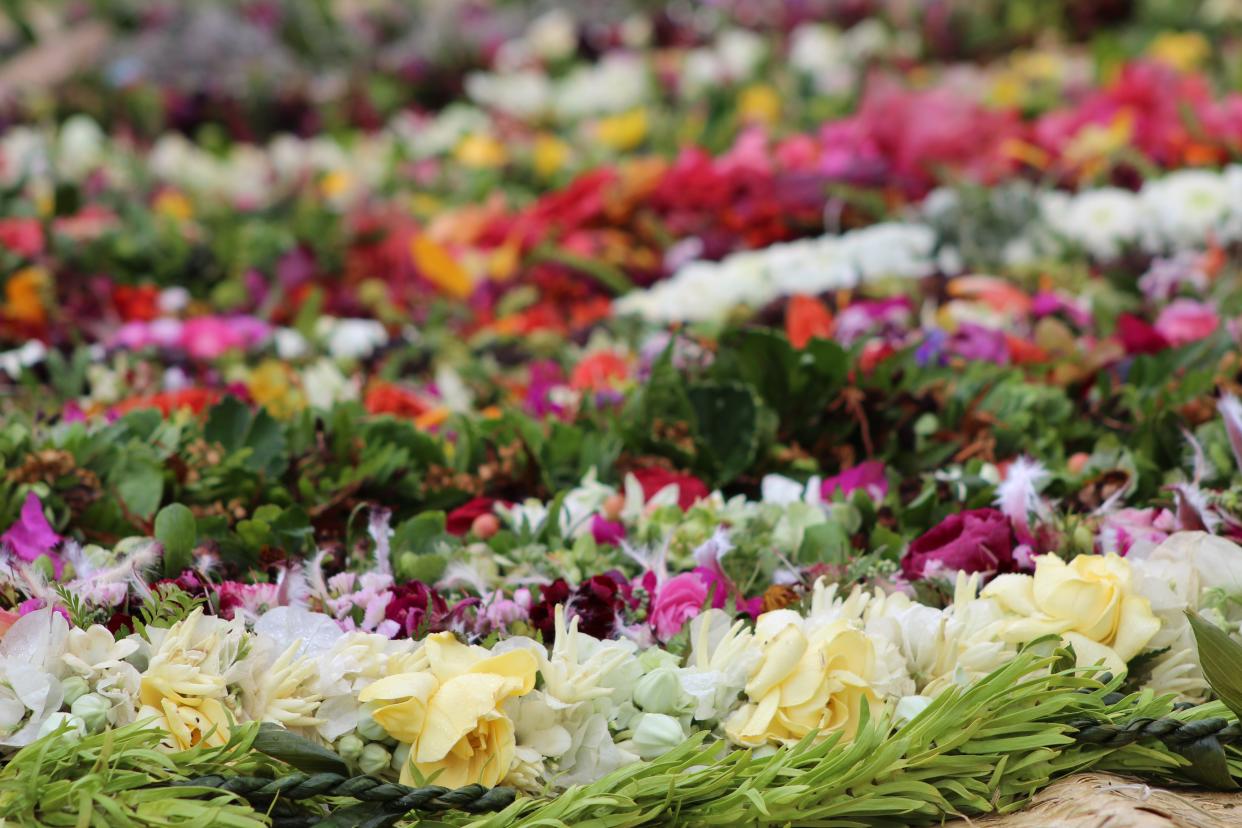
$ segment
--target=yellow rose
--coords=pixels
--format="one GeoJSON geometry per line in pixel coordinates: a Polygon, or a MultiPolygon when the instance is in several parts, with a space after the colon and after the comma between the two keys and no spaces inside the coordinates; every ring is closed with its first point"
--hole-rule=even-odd
{"type": "Polygon", "coordinates": [[[870,683],[875,665],[875,647],[865,633],[842,620],[820,625],[808,624],[793,610],[779,610],[761,615],[756,624],[756,642],[763,652],[744,689],[749,701],[727,719],[725,733],[736,744],[755,747],[769,743],[793,744],[815,730],[825,737],[834,731],[842,731],[848,739],[856,733],[864,698],[874,712],[880,702],[870,683]]]}
{"type": "Polygon", "coordinates": [[[1074,647],[1080,666],[1102,662],[1113,672],[1123,672],[1127,662],[1139,654],[1160,628],[1161,622],[1152,612],[1148,599],[1134,593],[1130,563],[1117,555],[1080,555],[1068,563],[1052,553],[1037,557],[1035,576],[1011,574],[998,576],[982,592],[983,597],[995,599],[1003,609],[1017,617],[1007,623],[1003,636],[1010,642],[1019,643],[1049,634],[1059,634],[1074,647]]]}
{"type": "Polygon", "coordinates": [[[526,694],[534,687],[537,663],[530,651],[520,649],[493,656],[485,648],[463,645],[449,632],[430,635],[424,643],[422,669],[382,678],[365,688],[358,697],[363,703],[380,702],[371,715],[393,738],[410,746],[410,759],[401,772],[402,784],[413,784],[415,770],[425,779],[436,773],[435,783],[453,788],[476,783],[492,788],[504,778],[513,762],[515,749],[514,725],[500,708],[506,699],[526,694]]]}

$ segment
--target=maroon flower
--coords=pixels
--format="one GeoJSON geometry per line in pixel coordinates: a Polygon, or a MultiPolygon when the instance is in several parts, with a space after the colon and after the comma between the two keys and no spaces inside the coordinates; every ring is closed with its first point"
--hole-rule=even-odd
{"type": "Polygon", "coordinates": [[[392,590],[393,596],[385,609],[385,618],[399,624],[406,635],[412,637],[461,628],[464,611],[480,603],[477,598],[464,599],[450,608],[445,599],[427,585],[417,580],[394,586],[392,590]]]}
{"type": "Polygon", "coordinates": [[[562,579],[558,579],[552,583],[540,586],[540,600],[532,605],[529,612],[529,618],[531,625],[541,633],[545,641],[550,642],[554,634],[554,612],[557,604],[567,605],[571,590],[567,582],[562,579]]]}
{"type": "Polygon", "coordinates": [[[1009,521],[1004,514],[994,508],[981,508],[950,515],[910,544],[901,562],[902,571],[906,578],[913,581],[944,571],[980,572],[990,574],[1014,570],[1013,539],[1009,521]]]}
{"type": "Polygon", "coordinates": [[[703,482],[691,475],[654,467],[632,471],[635,477],[641,485],[645,502],[650,500],[657,493],[670,484],[676,484],[679,488],[678,504],[683,510],[687,510],[699,500],[709,496],[709,490],[703,482]]]}
{"type": "Polygon", "coordinates": [[[1153,326],[1136,316],[1129,314],[1121,314],[1118,318],[1117,334],[1127,354],[1132,355],[1157,353],[1170,347],[1170,342],[1153,326]]]}
{"type": "Polygon", "coordinates": [[[540,631],[545,641],[550,642],[554,634],[555,608],[558,604],[566,606],[566,619],[578,618],[578,630],[600,639],[610,638],[615,634],[625,611],[632,604],[632,591],[627,580],[619,573],[608,573],[594,576],[572,589],[562,578],[541,587],[540,601],[531,606],[529,616],[530,624],[540,631]]]}

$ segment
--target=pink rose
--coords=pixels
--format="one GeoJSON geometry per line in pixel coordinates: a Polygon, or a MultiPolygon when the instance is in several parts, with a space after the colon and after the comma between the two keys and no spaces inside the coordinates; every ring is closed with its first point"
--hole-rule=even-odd
{"type": "Polygon", "coordinates": [[[911,581],[938,574],[959,571],[992,574],[1014,570],[1013,539],[1009,519],[1001,512],[992,508],[980,508],[950,515],[910,544],[901,562],[903,574],[911,581]]]}
{"type": "Polygon", "coordinates": [[[42,228],[38,220],[33,218],[8,218],[0,220],[0,246],[22,257],[31,258],[41,253],[44,247],[44,241],[42,228]]]}
{"type": "Polygon", "coordinates": [[[1189,299],[1177,299],[1163,309],[1156,320],[1153,328],[1174,346],[1180,346],[1204,339],[1214,333],[1219,326],[1220,320],[1214,309],[1208,304],[1189,299]]]}
{"type": "MultiPolygon", "coordinates": [[[[708,596],[708,583],[696,572],[689,572],[674,577],[663,583],[657,590],[653,604],[650,621],[660,639],[666,642],[677,635],[687,621],[698,615],[708,596]]],[[[713,606],[723,606],[725,599],[724,590],[717,589],[713,595],[713,606]]]]}
{"type": "Polygon", "coordinates": [[[870,460],[851,467],[834,476],[823,480],[821,486],[821,497],[827,501],[839,490],[844,497],[848,498],[856,489],[861,489],[876,502],[882,501],[888,492],[888,483],[883,462],[875,460],[870,460]]]}

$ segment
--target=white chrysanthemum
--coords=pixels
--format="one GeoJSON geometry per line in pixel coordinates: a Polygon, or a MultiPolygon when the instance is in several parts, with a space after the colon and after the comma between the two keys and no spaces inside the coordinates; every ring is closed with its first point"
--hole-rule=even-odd
{"type": "Polygon", "coordinates": [[[1047,194],[1041,198],[1042,217],[1058,235],[1085,250],[1094,257],[1108,259],[1118,256],[1126,245],[1137,241],[1141,225],[1139,199],[1131,192],[1117,188],[1108,187],[1084,191],[1076,195],[1047,194]]]}
{"type": "Polygon", "coordinates": [[[468,95],[473,102],[523,120],[535,119],[545,113],[550,107],[553,91],[551,82],[545,73],[535,68],[504,73],[474,72],[467,76],[465,86],[468,95]]]}
{"type": "Polygon", "coordinates": [[[1224,176],[1210,170],[1182,170],[1145,183],[1139,196],[1147,222],[1147,240],[1150,247],[1157,250],[1185,248],[1204,245],[1212,234],[1224,225],[1230,206],[1230,187],[1224,176]]]}

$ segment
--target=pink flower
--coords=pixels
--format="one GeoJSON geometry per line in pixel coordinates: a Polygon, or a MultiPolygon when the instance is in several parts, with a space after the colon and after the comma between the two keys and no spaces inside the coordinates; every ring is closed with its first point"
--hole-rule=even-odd
{"type": "Polygon", "coordinates": [[[856,489],[862,489],[869,497],[878,502],[883,500],[889,490],[883,462],[876,460],[869,460],[844,470],[838,474],[823,480],[821,486],[821,497],[828,501],[838,490],[847,499],[856,489]]]}
{"type": "Polygon", "coordinates": [[[1125,508],[1113,512],[1105,517],[1100,527],[1100,552],[1105,553],[1113,553],[1125,556],[1136,544],[1148,549],[1153,548],[1165,539],[1177,527],[1174,515],[1167,510],[1154,508],[1145,509],[1125,508]]]}
{"type": "MultiPolygon", "coordinates": [[[[497,590],[484,597],[478,611],[476,627],[479,634],[485,634],[495,631],[505,631],[511,623],[528,618],[526,609],[515,600],[506,599],[501,592],[497,590]]],[[[526,601],[530,601],[528,592],[526,601]]]]}
{"type": "Polygon", "coordinates": [[[1210,305],[1189,299],[1179,299],[1172,302],[1161,311],[1154,325],[1155,329],[1174,346],[1184,345],[1206,338],[1216,331],[1220,324],[1220,320],[1214,309],[1210,305]]]}
{"type": "Polygon", "coordinates": [[[42,228],[38,220],[33,218],[9,218],[0,220],[0,246],[22,257],[29,258],[36,256],[43,250],[44,242],[42,228]]]}
{"type": "Polygon", "coordinates": [[[31,491],[27,496],[19,518],[0,538],[0,545],[5,546],[24,561],[31,562],[46,554],[52,562],[56,576],[60,577],[63,567],[63,561],[54,551],[63,539],[52,528],[45,517],[40,499],[31,491]]]}
{"type": "MultiPolygon", "coordinates": [[[[695,571],[676,576],[663,583],[658,590],[652,605],[651,623],[660,639],[666,642],[677,635],[688,620],[698,615],[708,597],[709,585],[699,572],[695,571]]],[[[723,607],[725,600],[724,590],[717,589],[713,595],[713,607],[723,607]]]]}

